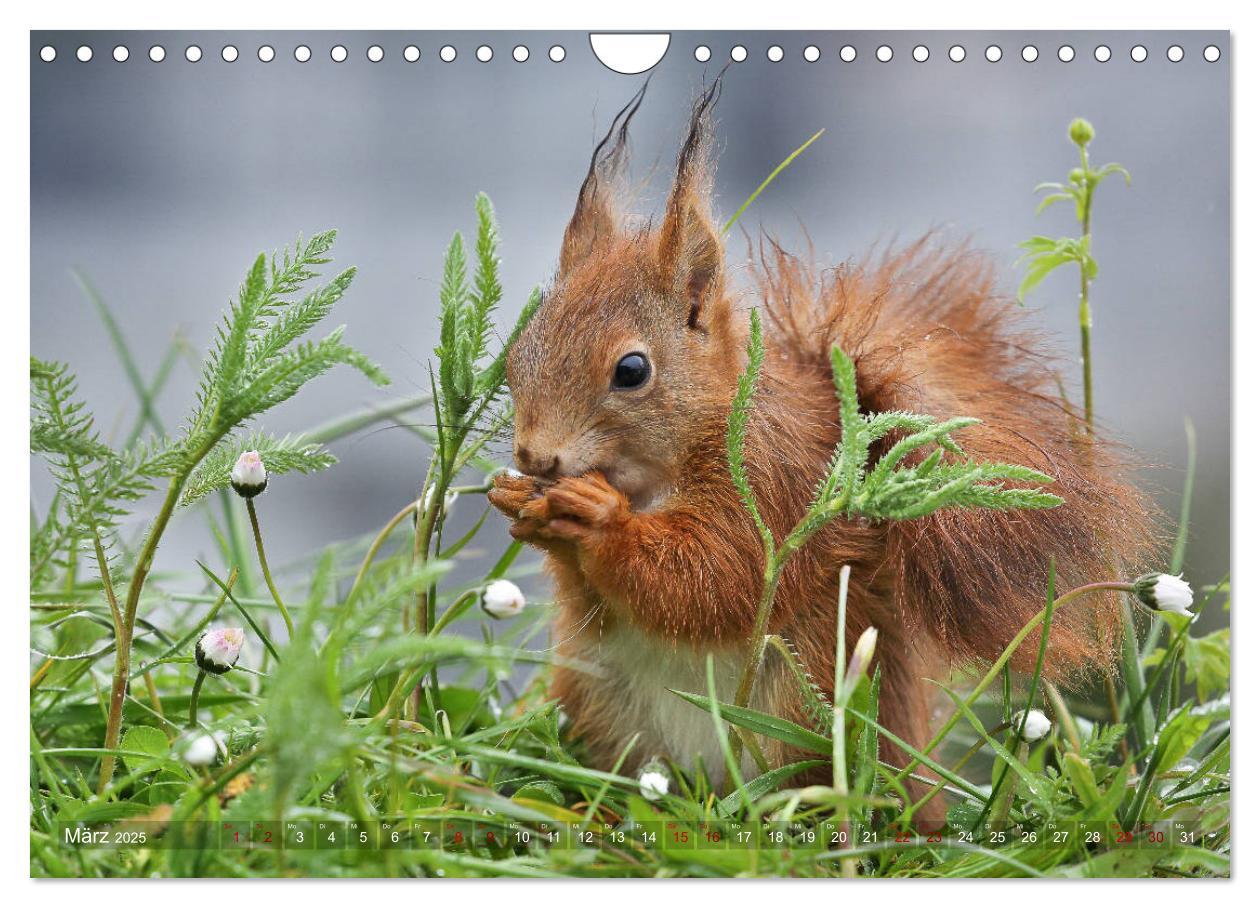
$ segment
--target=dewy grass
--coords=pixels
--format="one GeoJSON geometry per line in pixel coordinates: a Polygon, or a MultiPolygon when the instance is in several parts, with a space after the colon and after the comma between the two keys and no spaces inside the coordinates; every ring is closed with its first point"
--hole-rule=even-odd
{"type": "MultiPolygon", "coordinates": [[[[351,271],[319,283],[333,239],[328,233],[254,266],[209,352],[199,392],[180,436],[163,435],[156,414],[164,376],[130,375],[143,432],[120,449],[98,438],[66,365],[32,360],[32,448],[48,460],[59,492],[33,519],[31,538],[31,874],[38,876],[721,876],[897,877],[1227,875],[1230,871],[1229,632],[1200,634],[1185,616],[1161,610],[1139,655],[1146,676],[1141,690],[1120,684],[1121,722],[1104,722],[1090,702],[1029,677],[998,686],[1019,643],[1048,627],[1054,611],[1109,584],[1056,592],[982,677],[949,685],[957,706],[928,747],[916,752],[890,734],[880,718],[881,673],[841,647],[839,696],[827,703],[786,641],[763,634],[749,641],[750,686],[767,645],[787,662],[816,721],[810,728],[718,698],[708,661],[702,690],[678,692],[715,729],[732,782],[720,789],[691,766],[666,767],[668,794],[648,802],[632,766],[592,770],[543,684],[557,657],[537,636],[550,604],[530,601],[519,615],[496,621],[473,607],[489,582],[538,570],[517,542],[495,552],[478,523],[458,540],[443,540],[448,493],[477,495],[494,464],[485,447],[510,413],[502,395],[504,350],[491,326],[500,297],[497,230],[488,200],[478,199],[476,242],[452,244],[441,292],[441,336],[431,393],[335,417],[303,437],[277,437],[245,426],[340,362],[382,381],[380,372],[333,334],[318,342],[304,340],[349,288],[351,271]],[[375,424],[405,420],[424,407],[434,453],[420,488],[405,489],[364,539],[336,541],[284,573],[269,596],[235,494],[221,510],[232,467],[243,451],[258,451],[272,477],[267,496],[285,496],[285,474],[333,466],[326,444],[375,424]],[[912,834],[904,782],[926,768],[950,805],[947,828],[935,837],[912,834]],[[246,640],[236,669],[197,686],[196,639],[225,625],[243,626],[246,640]],[[220,543],[200,564],[157,559],[164,530],[175,516],[204,520],[220,543]],[[1029,707],[1042,689],[1055,705],[1055,728],[1021,752],[1003,711],[1029,707]],[[789,742],[809,759],[742,776],[736,751],[767,737],[789,742]],[[227,828],[325,835],[320,848],[220,847],[227,828]],[[67,847],[64,830],[80,825],[158,837],[155,847],[104,849],[67,847]],[[1129,848],[1080,833],[1114,823],[1142,836],[1168,831],[1162,847],[1129,848]],[[180,737],[188,717],[224,750],[207,765],[191,762],[180,737]],[[423,832],[481,830],[498,833],[495,842],[468,836],[460,848],[425,846],[423,832]],[[1118,748],[1137,713],[1150,704],[1152,746],[1118,748]],[[795,788],[792,777],[831,762],[832,785],[795,788]],[[293,634],[273,640],[278,600],[293,612],[293,634]],[[902,769],[888,763],[888,745],[903,746],[915,761],[902,769]],[[991,838],[995,810],[1012,825],[1006,839],[991,838]],[[137,541],[123,528],[141,516],[147,529],[137,541]],[[150,513],[145,496],[155,485],[166,490],[150,513]],[[459,617],[481,621],[477,632],[462,635],[459,617]],[[759,848],[738,836],[766,835],[759,848]],[[446,570],[458,554],[465,570],[446,570]]],[[[965,446],[968,421],[857,411],[849,360],[839,350],[832,361],[843,440],[814,503],[784,541],[764,531],[768,583],[809,534],[828,520],[908,518],[928,507],[1053,506],[1034,472],[997,464],[944,491],[937,452],[965,446]],[[872,439],[899,432],[887,462],[864,465],[872,439]],[[909,477],[903,458],[915,448],[927,448],[929,466],[909,477]],[[1015,482],[1004,498],[982,488],[993,477],[1015,482]]],[[[757,368],[749,368],[731,422],[731,474],[757,520],[753,491],[739,469],[743,427],[756,391],[757,368]]],[[[1228,584],[1201,592],[1194,614],[1228,605],[1228,584]]],[[[109,333],[124,360],[121,323],[109,333]]],[[[761,360],[755,321],[750,366],[761,360]]]]}

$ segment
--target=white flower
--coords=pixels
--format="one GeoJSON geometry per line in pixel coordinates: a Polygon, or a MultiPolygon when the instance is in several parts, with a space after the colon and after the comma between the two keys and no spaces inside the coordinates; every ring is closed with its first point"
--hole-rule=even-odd
{"type": "Polygon", "coordinates": [[[510,581],[501,579],[490,582],[483,591],[481,598],[481,605],[484,611],[492,617],[499,619],[514,617],[524,609],[526,602],[524,595],[517,585],[510,581]]]}
{"type": "Polygon", "coordinates": [[[195,657],[198,668],[212,674],[223,674],[230,670],[236,663],[245,640],[244,629],[237,627],[208,630],[198,639],[195,649],[195,657]]]}
{"type": "Polygon", "coordinates": [[[1015,713],[1012,719],[1012,727],[1018,730],[1023,723],[1022,738],[1028,742],[1034,742],[1041,739],[1050,731],[1051,723],[1044,713],[1036,709],[1030,709],[1027,714],[1027,718],[1025,721],[1023,711],[1015,713]]]}
{"type": "Polygon", "coordinates": [[[1174,576],[1161,573],[1152,573],[1139,578],[1134,583],[1135,593],[1141,602],[1153,610],[1161,612],[1170,612],[1188,618],[1195,617],[1189,608],[1193,603],[1193,591],[1191,586],[1182,579],[1181,575],[1174,576]]]}
{"type": "MultiPolygon", "coordinates": [[[[458,493],[452,490],[448,490],[444,495],[443,499],[442,512],[442,516],[449,516],[458,497],[458,493]]],[[[423,509],[426,513],[432,504],[436,488],[435,486],[429,486],[426,491],[423,502],[423,509]]]]}
{"type": "Polygon", "coordinates": [[[648,769],[640,774],[639,779],[640,793],[646,800],[653,801],[659,800],[669,792],[669,778],[663,773],[654,769],[648,769]]]}
{"type": "Polygon", "coordinates": [[[212,735],[198,732],[192,732],[185,735],[175,743],[175,753],[191,766],[207,766],[213,764],[220,754],[226,755],[226,736],[219,730],[212,735]]]}
{"type": "Polygon", "coordinates": [[[264,491],[267,484],[267,474],[261,455],[256,451],[246,451],[241,454],[232,469],[230,478],[232,486],[237,493],[247,499],[252,498],[264,491]]]}

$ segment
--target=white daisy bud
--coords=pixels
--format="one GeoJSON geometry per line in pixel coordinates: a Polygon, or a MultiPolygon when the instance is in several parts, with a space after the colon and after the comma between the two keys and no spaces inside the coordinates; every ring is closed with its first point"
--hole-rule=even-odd
{"type": "Polygon", "coordinates": [[[1193,591],[1191,586],[1182,579],[1181,575],[1174,576],[1161,573],[1152,573],[1143,576],[1134,581],[1135,594],[1144,605],[1156,611],[1173,613],[1189,618],[1195,617],[1189,608],[1193,603],[1193,591]]]}
{"type": "Polygon", "coordinates": [[[869,626],[860,636],[856,643],[846,671],[844,683],[851,690],[866,673],[873,659],[878,635],[877,629],[869,626]]]}
{"type": "Polygon", "coordinates": [[[256,451],[246,451],[241,454],[231,472],[230,478],[233,489],[241,496],[247,499],[253,498],[265,490],[268,481],[265,467],[260,454],[256,451]]]}
{"type": "Polygon", "coordinates": [[[647,801],[657,801],[669,793],[669,779],[664,773],[656,769],[648,769],[640,774],[639,779],[640,793],[647,801]]]}
{"type": "Polygon", "coordinates": [[[245,640],[243,628],[235,627],[211,630],[206,632],[198,639],[195,649],[196,663],[201,670],[213,674],[223,674],[230,670],[236,663],[245,640]]]}
{"type": "Polygon", "coordinates": [[[517,585],[510,581],[499,579],[488,584],[482,592],[481,599],[481,607],[489,615],[497,619],[509,618],[517,615],[524,609],[526,602],[524,595],[517,585]]]}
{"type": "Polygon", "coordinates": [[[214,763],[220,755],[226,755],[226,736],[221,732],[215,732],[213,735],[199,732],[189,732],[176,741],[173,750],[178,757],[191,766],[208,766],[214,763]]]}
{"type": "Polygon", "coordinates": [[[1040,740],[1050,731],[1051,723],[1047,716],[1038,709],[1027,710],[1027,716],[1025,720],[1023,711],[1015,713],[1012,719],[1012,727],[1018,731],[1023,724],[1022,735],[1023,740],[1030,743],[1040,740]]]}

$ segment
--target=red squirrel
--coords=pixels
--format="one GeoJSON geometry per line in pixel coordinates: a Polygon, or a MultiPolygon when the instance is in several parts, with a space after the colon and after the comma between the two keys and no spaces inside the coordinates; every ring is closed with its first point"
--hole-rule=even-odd
{"type": "MultiPolygon", "coordinates": [[[[746,355],[749,304],[764,312],[766,355],[747,437],[747,466],[762,515],[780,541],[805,511],[841,433],[828,351],[837,344],[854,360],[862,409],[982,418],[956,439],[973,459],[1024,464],[1049,474],[1063,505],[1051,510],[1007,512],[950,509],[905,522],[833,521],[788,561],[774,603],[769,630],[787,640],[825,696],[832,696],[839,570],[851,565],[846,634],[848,650],[867,626],[877,627],[882,681],[880,721],[915,748],[931,739],[932,684],[953,666],[994,660],[1022,626],[1044,609],[1051,558],[1060,588],[1119,577],[1147,555],[1153,536],[1150,504],[1127,479],[1115,449],[1088,433],[1060,395],[1041,340],[1026,327],[1027,315],[996,293],[988,263],[967,250],[935,248],[930,238],[875,260],[820,271],[766,239],[753,266],[755,304],[734,287],[711,204],[713,111],[720,79],[695,103],[661,222],[636,226],[618,212],[618,191],[626,160],[628,127],[644,91],[621,110],[594,153],[561,247],[558,272],[538,311],[509,353],[507,375],[515,412],[515,472],[497,476],[489,500],[511,520],[510,534],[541,549],[556,589],[558,650],[592,669],[556,668],[551,688],[597,767],[610,768],[637,734],[627,767],[663,755],[690,771],[699,759],[713,780],[726,774],[711,718],[667,690],[706,691],[705,656],[714,655],[718,699],[731,701],[748,648],[763,576],[763,544],[730,478],[725,444],[728,415],[746,355]]],[[[1056,680],[1113,663],[1121,605],[1114,595],[1095,595],[1055,614],[1045,673],[1056,680]]],[[[782,656],[770,655],[760,670],[751,705],[808,724],[803,687],[782,656]]],[[[938,796],[919,812],[920,825],[941,825],[944,809],[938,796]]],[[[766,757],[779,764],[802,756],[766,740],[766,757]]],[[[1030,638],[1013,663],[1030,671],[1039,641],[1030,638]]],[[[903,767],[908,756],[882,740],[880,758],[903,767]]],[[[829,780],[829,767],[802,781],[829,780]]]]}

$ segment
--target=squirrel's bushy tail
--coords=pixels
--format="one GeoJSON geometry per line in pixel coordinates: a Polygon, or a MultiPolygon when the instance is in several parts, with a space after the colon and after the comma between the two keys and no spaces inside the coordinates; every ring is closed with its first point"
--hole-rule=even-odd
{"type": "MultiPolygon", "coordinates": [[[[1051,489],[1065,500],[1059,508],[1037,511],[943,510],[925,518],[887,525],[884,568],[893,607],[908,627],[926,629],[955,660],[994,660],[1020,628],[1044,608],[1050,563],[1053,558],[1059,593],[1088,582],[1126,579],[1150,569],[1156,536],[1152,504],[1126,477],[1131,467],[1121,450],[1090,435],[1079,413],[1066,401],[1044,343],[1027,325],[1024,311],[994,293],[991,267],[982,256],[963,249],[942,248],[928,237],[899,252],[821,272],[769,242],[763,246],[759,276],[769,324],[767,354],[829,369],[829,349],[836,343],[855,360],[861,404],[866,411],[907,410],[939,417],[970,416],[984,421],[959,434],[958,440],[971,458],[1029,465],[1055,478],[1051,489]]],[[[1046,671],[1056,679],[1090,667],[1110,668],[1122,618],[1116,595],[1084,596],[1055,614],[1046,671]]],[[[1015,667],[1031,668],[1040,636],[1034,633],[1016,656],[1015,667]]]]}

